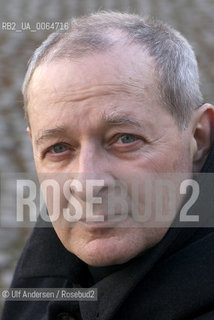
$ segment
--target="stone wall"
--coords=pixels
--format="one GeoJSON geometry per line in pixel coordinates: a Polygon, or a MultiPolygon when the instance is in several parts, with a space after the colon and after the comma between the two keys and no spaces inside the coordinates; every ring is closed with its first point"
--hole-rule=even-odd
{"type": "MultiPolygon", "coordinates": [[[[5,22],[13,22],[17,30],[24,27],[28,21],[32,28],[38,22],[63,22],[74,16],[78,16],[99,9],[124,10],[129,12],[149,14],[162,19],[181,31],[190,41],[196,52],[200,68],[202,89],[206,101],[214,102],[213,86],[214,82],[214,65],[213,61],[214,51],[214,0],[111,0],[50,0],[0,0],[0,105],[0,173],[11,172],[31,172],[34,168],[30,142],[25,130],[26,126],[22,108],[22,98],[20,91],[28,60],[35,49],[47,35],[49,31],[39,31],[21,30],[21,32],[10,30],[5,30],[5,22]]],[[[14,267],[28,233],[27,229],[0,228],[0,287],[7,287],[10,283],[14,267]]],[[[0,196],[7,200],[9,191],[2,187],[0,196]]],[[[9,209],[3,214],[9,217],[11,213],[9,209]]]]}

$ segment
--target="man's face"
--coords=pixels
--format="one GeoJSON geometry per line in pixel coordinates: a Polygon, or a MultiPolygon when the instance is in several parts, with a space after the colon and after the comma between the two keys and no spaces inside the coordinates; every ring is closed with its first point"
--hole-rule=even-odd
{"type": "MultiPolygon", "coordinates": [[[[180,131],[174,119],[161,105],[158,95],[154,61],[145,53],[140,52],[136,47],[125,49],[119,48],[107,53],[96,54],[74,60],[63,59],[43,64],[36,69],[29,88],[29,105],[30,133],[32,141],[35,162],[38,174],[50,174],[58,180],[61,173],[71,177],[74,173],[83,182],[87,177],[104,180],[104,186],[97,186],[94,190],[94,196],[107,199],[107,190],[114,187],[116,180],[127,184],[129,196],[131,192],[130,176],[143,176],[149,173],[180,172],[192,172],[192,152],[191,148],[192,138],[190,130],[180,131]]],[[[159,242],[166,232],[169,226],[161,228],[151,227],[144,227],[143,223],[135,220],[129,211],[128,218],[113,225],[107,222],[99,223],[88,223],[83,219],[75,223],[70,227],[60,227],[54,224],[56,232],[61,241],[66,248],[88,264],[100,266],[124,263],[159,242]]],[[[85,209],[87,200],[86,189],[82,188],[80,192],[73,187],[72,194],[85,209]]],[[[65,197],[61,187],[60,196],[60,208],[68,208],[72,206],[65,197]]],[[[106,207],[101,205],[97,211],[98,215],[105,215],[106,207]]],[[[139,201],[139,207],[143,208],[144,196],[139,201]]],[[[53,208],[50,204],[48,208],[50,214],[53,208]]]]}

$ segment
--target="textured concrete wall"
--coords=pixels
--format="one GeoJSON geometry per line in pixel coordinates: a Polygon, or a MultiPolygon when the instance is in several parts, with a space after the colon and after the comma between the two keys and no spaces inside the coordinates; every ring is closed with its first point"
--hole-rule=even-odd
{"type": "MultiPolygon", "coordinates": [[[[42,31],[31,32],[26,30],[21,32],[3,30],[4,22],[16,22],[16,29],[20,29],[22,23],[29,22],[32,28],[37,22],[48,21],[64,21],[73,16],[78,16],[99,9],[124,10],[130,12],[149,14],[162,19],[181,31],[189,40],[195,49],[200,67],[202,90],[207,101],[214,102],[213,88],[214,80],[214,65],[213,61],[214,51],[214,0],[208,0],[101,0],[51,0],[0,0],[0,7],[0,128],[0,172],[28,172],[34,170],[30,142],[25,132],[26,124],[23,116],[22,103],[22,97],[20,93],[20,89],[25,72],[27,62],[33,51],[49,32],[42,31]]],[[[10,229],[0,228],[0,286],[4,287],[9,285],[13,269],[27,233],[25,229],[10,229]]],[[[5,200],[8,196],[8,191],[1,189],[1,195],[5,200]]],[[[10,216],[10,209],[3,213],[10,216]]]]}

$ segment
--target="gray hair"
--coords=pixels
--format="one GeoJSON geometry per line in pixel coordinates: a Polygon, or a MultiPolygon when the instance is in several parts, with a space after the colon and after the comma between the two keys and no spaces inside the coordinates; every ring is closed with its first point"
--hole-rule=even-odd
{"type": "Polygon", "coordinates": [[[125,13],[101,11],[96,13],[71,20],[69,28],[66,32],[54,32],[37,48],[29,62],[29,66],[24,80],[22,92],[24,97],[24,106],[27,117],[27,92],[31,78],[36,68],[44,62],[59,58],[60,59],[65,57],[76,58],[95,52],[107,51],[108,50],[125,39],[127,45],[137,44],[145,51],[146,49],[155,60],[157,73],[159,81],[158,86],[160,99],[162,103],[175,118],[178,124],[181,128],[185,128],[188,124],[193,110],[202,105],[203,99],[199,86],[199,78],[197,62],[195,55],[188,41],[177,31],[163,22],[147,17],[142,17],[138,15],[125,13]],[[114,31],[119,31],[121,38],[114,37],[114,31]]]}

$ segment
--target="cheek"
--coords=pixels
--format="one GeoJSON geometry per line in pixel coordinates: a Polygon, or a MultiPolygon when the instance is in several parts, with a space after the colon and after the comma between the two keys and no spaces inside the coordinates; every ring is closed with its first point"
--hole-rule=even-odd
{"type": "Polygon", "coordinates": [[[175,154],[174,160],[172,164],[172,172],[182,172],[180,173],[187,172],[192,172],[192,161],[190,151],[188,150],[188,146],[185,146],[176,153],[175,154]]]}
{"type": "Polygon", "coordinates": [[[181,145],[180,141],[178,141],[177,144],[172,144],[167,147],[168,148],[163,148],[155,153],[150,153],[152,154],[148,155],[148,160],[146,164],[147,168],[151,172],[158,172],[162,173],[173,172],[190,172],[192,164],[191,160],[191,156],[187,145],[181,145]]]}
{"type": "MultiPolygon", "coordinates": [[[[40,183],[40,187],[42,192],[43,199],[46,205],[48,212],[50,218],[52,222],[58,223],[63,226],[70,225],[71,220],[67,219],[67,220],[63,217],[67,217],[64,212],[69,206],[69,202],[71,197],[71,192],[69,186],[70,180],[67,180],[67,174],[57,173],[59,174],[44,172],[40,171],[38,174],[38,178],[40,183]]],[[[70,209],[71,214],[75,214],[70,209]]]]}

